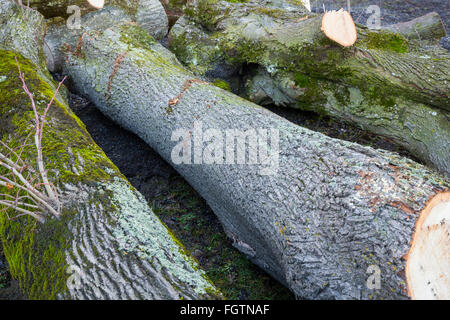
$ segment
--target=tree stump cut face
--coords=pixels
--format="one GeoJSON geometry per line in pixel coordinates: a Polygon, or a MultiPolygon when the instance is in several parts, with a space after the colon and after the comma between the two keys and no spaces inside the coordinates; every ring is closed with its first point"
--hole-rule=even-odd
{"type": "Polygon", "coordinates": [[[409,296],[413,299],[419,299],[423,300],[433,299],[446,300],[450,299],[450,192],[446,192],[437,195],[431,200],[422,212],[417,222],[410,251],[408,255],[406,269],[406,274],[409,296]]]}
{"type": "Polygon", "coordinates": [[[93,7],[97,9],[100,9],[104,7],[104,2],[106,1],[102,0],[87,0],[89,4],[93,7]]]}
{"type": "Polygon", "coordinates": [[[342,9],[338,11],[330,11],[325,13],[322,19],[322,26],[321,28],[327,37],[345,47],[352,46],[356,42],[357,38],[357,33],[355,25],[350,13],[342,9]]]}

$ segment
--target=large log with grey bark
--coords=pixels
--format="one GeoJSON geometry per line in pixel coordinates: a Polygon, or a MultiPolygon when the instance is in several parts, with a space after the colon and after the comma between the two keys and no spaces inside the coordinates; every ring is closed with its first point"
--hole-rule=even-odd
{"type": "MultiPolygon", "coordinates": [[[[33,299],[184,299],[219,298],[219,294],[198,265],[152,211],[143,196],[136,191],[92,139],[81,122],[68,107],[66,96],[61,90],[50,110],[43,136],[43,153],[48,175],[57,188],[62,206],[62,214],[60,219],[48,217],[43,224],[30,217],[21,217],[16,220],[7,220],[7,213],[12,217],[18,213],[13,210],[0,213],[0,235],[3,251],[9,264],[11,275],[18,280],[26,297],[33,299]]],[[[51,98],[56,87],[50,75],[43,67],[42,41],[44,32],[43,17],[35,11],[28,12],[25,19],[21,10],[11,2],[1,1],[0,6],[0,127],[0,140],[12,147],[18,147],[34,128],[31,103],[19,80],[15,57],[17,57],[29,88],[35,98],[38,109],[42,112],[51,98]],[[28,49],[33,42],[34,53],[28,49]],[[10,37],[5,36],[8,29],[10,37]]],[[[24,160],[33,166],[35,157],[34,145],[24,150],[24,160]]],[[[16,189],[0,186],[0,193],[15,196],[16,189]]],[[[0,176],[6,173],[1,166],[0,176]]]]}
{"type": "Polygon", "coordinates": [[[169,34],[170,46],[182,63],[201,76],[225,79],[248,99],[258,104],[273,104],[317,112],[355,124],[363,129],[388,138],[408,150],[418,158],[446,174],[450,174],[450,160],[448,152],[450,145],[450,107],[448,93],[450,89],[450,56],[447,50],[439,47],[439,38],[446,34],[439,14],[433,13],[409,22],[386,27],[382,30],[370,30],[361,26],[357,27],[358,39],[354,46],[345,48],[327,38],[321,30],[322,15],[307,12],[301,8],[265,7],[258,0],[242,3],[230,3],[226,1],[195,0],[185,8],[186,15],[177,21],[169,34]]]}
{"type": "Polygon", "coordinates": [[[431,245],[436,240],[447,241],[448,215],[444,210],[449,203],[448,181],[425,167],[394,154],[334,139],[295,125],[261,107],[199,79],[182,67],[173,54],[159,44],[144,38],[142,30],[135,26],[125,24],[101,31],[93,31],[83,35],[77,55],[68,51],[64,69],[71,78],[75,89],[90,98],[103,113],[144,140],[175,168],[204,198],[218,217],[237,248],[248,255],[250,259],[287,286],[299,297],[313,299],[331,298],[346,299],[399,299],[414,297],[448,298],[449,287],[444,247],[431,245]],[[381,271],[381,286],[375,290],[369,272],[381,271]],[[247,135],[234,145],[236,133],[235,129],[247,135]],[[430,211],[436,219],[426,219],[430,211]],[[251,130],[257,131],[256,140],[251,130]]]}

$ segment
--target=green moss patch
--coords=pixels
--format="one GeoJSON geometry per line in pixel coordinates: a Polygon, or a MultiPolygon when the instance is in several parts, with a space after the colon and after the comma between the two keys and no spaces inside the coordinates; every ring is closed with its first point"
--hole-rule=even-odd
{"type": "MultiPolygon", "coordinates": [[[[14,220],[9,220],[7,215],[14,217],[17,213],[10,209],[5,213],[0,214],[0,237],[10,269],[11,276],[19,281],[20,286],[30,299],[55,299],[59,295],[64,295],[66,288],[66,281],[69,276],[66,272],[66,250],[71,242],[68,230],[68,223],[76,213],[69,208],[63,208],[61,219],[48,218],[45,224],[41,224],[30,217],[24,216],[14,220]]],[[[50,180],[58,186],[65,184],[92,183],[99,181],[108,181],[110,177],[102,168],[112,167],[99,147],[95,145],[81,122],[70,110],[61,98],[57,98],[50,110],[44,131],[42,144],[45,164],[50,180]],[[78,167],[79,174],[74,173],[78,167]]],[[[17,57],[29,90],[33,93],[37,108],[41,113],[53,96],[55,84],[50,85],[43,77],[48,75],[40,75],[36,66],[28,60],[16,53],[0,50],[0,93],[0,138],[11,147],[17,147],[21,145],[28,134],[34,130],[34,116],[29,98],[22,88],[15,59],[17,57]]],[[[30,165],[35,166],[36,151],[33,144],[24,148],[23,157],[30,165]]],[[[1,187],[0,193],[15,195],[16,191],[1,187]]]]}
{"type": "Polygon", "coordinates": [[[393,33],[388,31],[380,31],[378,32],[370,32],[366,35],[366,39],[364,39],[364,43],[365,43],[368,49],[372,49],[387,50],[399,53],[408,53],[408,43],[406,39],[401,35],[397,33],[393,33]]]}
{"type": "Polygon", "coordinates": [[[231,85],[227,82],[223,80],[217,79],[219,80],[214,81],[213,84],[214,85],[224,90],[232,92],[231,91],[231,85]]]}
{"type": "Polygon", "coordinates": [[[120,35],[121,33],[120,41],[130,45],[137,48],[147,48],[156,42],[154,38],[141,28],[136,25],[128,24],[129,25],[122,24],[120,27],[120,35]]]}
{"type": "Polygon", "coordinates": [[[198,4],[195,8],[191,6],[186,7],[184,11],[186,15],[199,22],[208,29],[212,30],[218,21],[218,17],[220,10],[213,5],[218,4],[219,0],[199,0],[198,4]]]}

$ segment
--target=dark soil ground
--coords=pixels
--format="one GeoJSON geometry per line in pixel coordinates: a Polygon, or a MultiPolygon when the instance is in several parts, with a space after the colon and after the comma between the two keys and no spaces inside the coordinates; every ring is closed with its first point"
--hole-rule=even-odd
{"type": "MultiPolygon", "coordinates": [[[[128,179],[146,198],[155,212],[168,226],[185,246],[196,257],[211,279],[223,292],[228,299],[294,299],[289,291],[247,260],[245,256],[231,246],[231,242],[225,235],[220,224],[206,203],[175,170],[141,140],[136,136],[122,129],[104,116],[87,101],[75,95],[71,95],[71,106],[74,111],[86,125],[93,138],[128,179]]],[[[271,107],[272,111],[299,125],[321,132],[329,136],[379,148],[398,152],[417,161],[411,154],[396,146],[390,141],[363,131],[353,126],[325,117],[290,109],[271,107]]],[[[364,24],[368,16],[365,11],[370,4],[380,5],[382,24],[390,24],[411,19],[433,11],[440,13],[448,31],[450,16],[448,0],[441,1],[433,0],[424,1],[416,0],[352,0],[351,4],[353,17],[358,22],[364,24]]],[[[23,299],[16,282],[10,278],[0,245],[0,299],[23,299]]],[[[327,1],[311,1],[313,11],[322,10],[324,3],[327,10],[338,9],[347,6],[347,0],[327,1]]],[[[449,41],[447,36],[441,43],[448,47],[449,41]]]]}

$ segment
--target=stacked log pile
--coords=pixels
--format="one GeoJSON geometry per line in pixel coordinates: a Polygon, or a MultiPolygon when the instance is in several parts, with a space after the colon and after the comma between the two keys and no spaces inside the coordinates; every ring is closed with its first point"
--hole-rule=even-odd
{"type": "MultiPolygon", "coordinates": [[[[88,98],[108,117],[141,138],[177,170],[208,203],[237,248],[302,299],[449,299],[450,286],[448,253],[450,228],[449,153],[450,142],[448,52],[439,47],[437,39],[442,35],[442,24],[435,14],[375,31],[356,25],[357,42],[344,48],[327,37],[321,28],[323,16],[282,0],[231,2],[215,0],[195,0],[186,4],[185,13],[173,26],[169,39],[172,52],[156,41],[167,33],[167,18],[161,4],[149,0],[111,1],[96,12],[83,1],[76,2],[82,10],[80,29],[67,29],[63,11],[66,1],[32,1],[33,6],[50,19],[45,29],[42,16],[35,11],[25,11],[8,0],[0,1],[0,43],[2,59],[0,79],[1,107],[0,138],[14,147],[24,139],[32,122],[27,100],[18,78],[14,78],[15,55],[30,78],[30,88],[37,96],[40,111],[57,87],[45,67],[68,75],[72,89],[88,98]],[[318,112],[340,118],[392,139],[428,163],[428,167],[393,153],[331,138],[294,124],[258,105],[268,103],[318,112]],[[246,99],[207,81],[221,77],[246,99]],[[146,18],[156,14],[162,17],[149,29],[146,18]],[[45,55],[42,48],[45,31],[45,55]]],[[[67,106],[64,89],[58,94],[46,127],[43,150],[50,177],[61,196],[62,218],[48,218],[42,225],[28,217],[13,222],[0,215],[0,236],[14,275],[30,298],[133,298],[162,299],[222,297],[193,260],[99,148],[67,106]],[[76,278],[66,272],[76,270],[76,278]]],[[[13,195],[7,184],[1,191],[13,195]]]]}
{"type": "Polygon", "coordinates": [[[355,124],[364,129],[386,137],[408,150],[418,158],[448,175],[450,171],[450,159],[448,151],[450,147],[449,95],[450,83],[448,68],[450,57],[448,51],[439,46],[439,40],[446,32],[438,14],[433,13],[409,22],[386,27],[381,30],[370,30],[362,26],[357,26],[358,41],[352,46],[344,47],[328,38],[322,30],[322,15],[309,12],[301,8],[293,9],[289,6],[277,6],[267,7],[258,0],[244,3],[230,3],[226,1],[195,0],[186,9],[186,14],[170,31],[170,47],[176,54],[179,60],[200,76],[211,78],[221,78],[233,84],[237,74],[241,79],[236,92],[243,91],[245,97],[258,104],[273,104],[317,112],[355,124]],[[254,67],[243,80],[240,74],[249,65],[254,67]]]}

